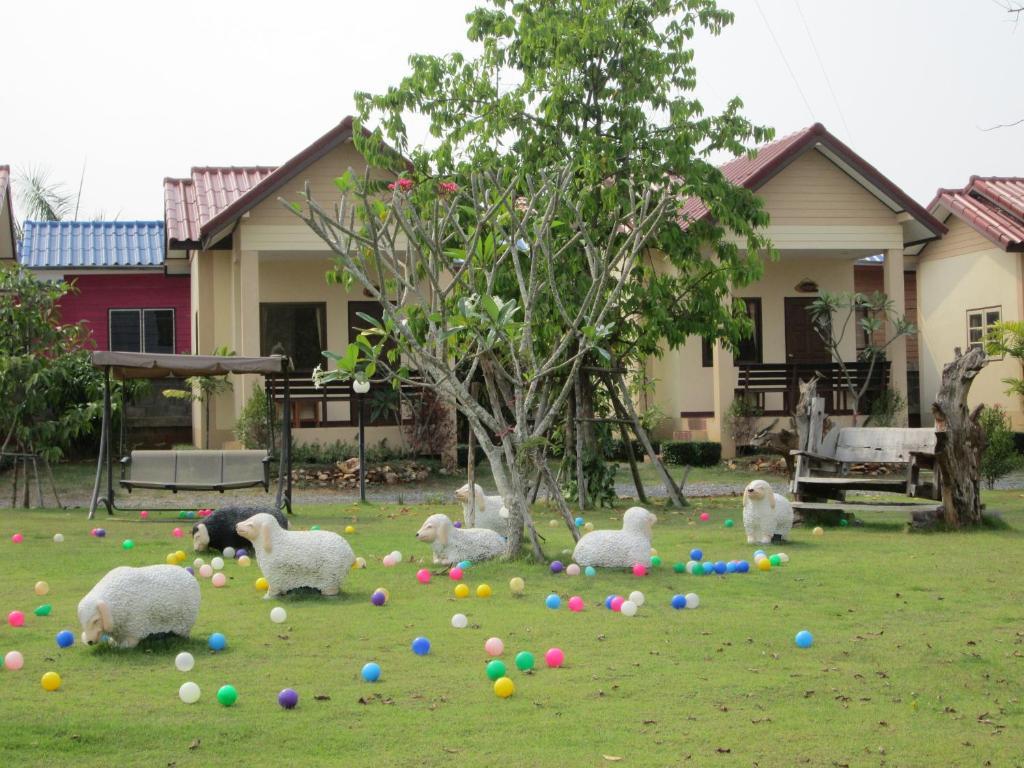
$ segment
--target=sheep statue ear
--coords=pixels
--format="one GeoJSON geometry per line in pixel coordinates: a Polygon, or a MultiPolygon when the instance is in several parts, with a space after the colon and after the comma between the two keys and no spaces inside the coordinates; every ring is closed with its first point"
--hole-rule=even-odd
{"type": "Polygon", "coordinates": [[[103,631],[107,633],[112,632],[113,628],[112,616],[109,606],[105,600],[97,600],[97,608],[100,618],[103,631]]]}
{"type": "Polygon", "coordinates": [[[261,547],[265,553],[270,554],[272,551],[272,547],[269,526],[265,521],[261,526],[261,547]]]}
{"type": "Polygon", "coordinates": [[[435,540],[439,543],[441,548],[447,547],[449,534],[449,529],[451,525],[450,521],[443,521],[437,528],[435,540]]]}

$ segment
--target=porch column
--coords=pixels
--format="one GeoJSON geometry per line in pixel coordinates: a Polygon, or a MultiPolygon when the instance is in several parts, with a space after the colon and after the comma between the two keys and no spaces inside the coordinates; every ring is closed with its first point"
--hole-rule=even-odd
{"type": "MultiPolygon", "coordinates": [[[[235,330],[236,342],[236,352],[239,356],[255,357],[260,355],[259,323],[259,254],[255,251],[240,251],[239,258],[238,305],[237,326],[235,330]]],[[[257,377],[249,375],[235,378],[236,415],[240,413],[242,407],[249,397],[255,385],[259,382],[257,377]]]]}
{"type": "MultiPolygon", "coordinates": [[[[906,311],[904,277],[904,260],[902,248],[891,248],[886,250],[883,269],[883,290],[892,303],[893,313],[899,317],[904,316],[906,311]]],[[[906,337],[901,337],[892,343],[886,350],[886,355],[891,364],[890,371],[890,388],[901,393],[906,401],[907,397],[907,358],[906,337]]],[[[892,339],[895,333],[895,325],[887,321],[885,331],[887,341],[892,339]]],[[[902,425],[906,427],[906,416],[904,412],[902,425]]]]}
{"type": "MultiPolygon", "coordinates": [[[[725,423],[725,415],[733,402],[737,379],[737,373],[732,354],[720,341],[716,341],[713,350],[714,414],[718,429],[718,439],[722,448],[722,459],[734,458],[736,454],[736,445],[731,431],[725,423]]],[[[709,439],[715,440],[713,431],[709,435],[709,439]]]]}

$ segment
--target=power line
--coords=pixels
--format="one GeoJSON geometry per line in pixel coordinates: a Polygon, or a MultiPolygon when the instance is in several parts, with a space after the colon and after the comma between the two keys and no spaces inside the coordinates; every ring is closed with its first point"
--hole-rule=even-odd
{"type": "Polygon", "coordinates": [[[759,11],[770,35],[797,89],[810,115],[812,120],[817,120],[808,100],[778,40],[775,35],[769,22],[760,4],[759,0],[755,0],[755,4],[759,11]]]}
{"type": "Polygon", "coordinates": [[[833,101],[841,119],[849,140],[853,143],[853,136],[842,109],[836,94],[826,70],[810,29],[801,7],[799,0],[794,0],[797,9],[811,45],[813,51],[829,90],[833,101]]]}

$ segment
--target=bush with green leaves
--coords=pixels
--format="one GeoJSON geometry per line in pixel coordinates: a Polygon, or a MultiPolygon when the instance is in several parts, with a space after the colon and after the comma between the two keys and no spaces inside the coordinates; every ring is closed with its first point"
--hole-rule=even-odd
{"type": "Polygon", "coordinates": [[[748,446],[756,433],[757,420],[763,415],[763,409],[755,403],[745,397],[740,396],[733,399],[725,415],[725,422],[737,446],[748,446]]]}
{"type": "Polygon", "coordinates": [[[716,442],[696,441],[685,441],[669,440],[662,443],[662,456],[667,463],[694,467],[708,467],[717,465],[721,460],[721,444],[716,442]]]}
{"type": "Polygon", "coordinates": [[[980,423],[986,439],[986,445],[982,454],[981,473],[989,490],[994,488],[996,480],[1022,467],[1022,455],[1017,452],[1009,418],[1005,411],[1000,406],[984,407],[980,415],[980,423]]]}
{"type": "MultiPolygon", "coordinates": [[[[266,394],[264,389],[257,384],[246,402],[236,422],[234,430],[236,438],[247,449],[258,449],[265,448],[269,445],[271,421],[268,411],[266,394]]],[[[274,451],[279,447],[282,424],[280,419],[275,412],[274,435],[274,451]]]]}
{"type": "Polygon", "coordinates": [[[899,390],[886,389],[871,400],[869,406],[869,424],[876,427],[893,427],[904,423],[902,417],[907,409],[907,400],[899,390]]]}

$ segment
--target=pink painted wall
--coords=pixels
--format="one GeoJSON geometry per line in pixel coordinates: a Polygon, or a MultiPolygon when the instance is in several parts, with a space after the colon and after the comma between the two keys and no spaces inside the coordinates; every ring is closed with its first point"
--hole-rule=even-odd
{"type": "Polygon", "coordinates": [[[78,290],[64,297],[60,303],[63,322],[83,322],[91,331],[98,350],[108,350],[108,309],[170,308],[175,310],[175,345],[177,354],[189,354],[191,349],[190,277],[167,276],[157,273],[139,274],[104,274],[71,276],[66,279],[74,282],[78,290]]]}

